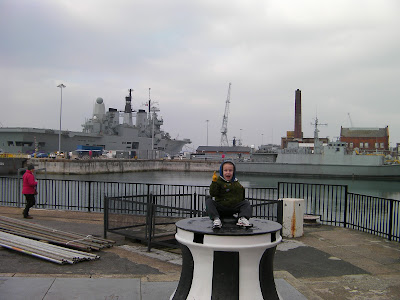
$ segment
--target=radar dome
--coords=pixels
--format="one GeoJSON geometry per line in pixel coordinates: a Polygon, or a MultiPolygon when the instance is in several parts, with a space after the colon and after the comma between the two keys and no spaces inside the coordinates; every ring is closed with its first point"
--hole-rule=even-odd
{"type": "Polygon", "coordinates": [[[93,116],[97,118],[92,119],[94,120],[103,120],[103,119],[105,115],[105,106],[102,98],[98,97],[96,100],[95,104],[93,108],[93,116]]]}

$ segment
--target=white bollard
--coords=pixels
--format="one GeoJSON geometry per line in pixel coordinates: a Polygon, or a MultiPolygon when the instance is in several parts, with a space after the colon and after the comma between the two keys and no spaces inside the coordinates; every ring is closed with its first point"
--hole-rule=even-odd
{"type": "Polygon", "coordinates": [[[292,198],[284,198],[280,200],[284,201],[283,202],[283,219],[282,232],[282,236],[291,238],[303,236],[304,232],[303,226],[304,206],[304,199],[292,198]]]}
{"type": "Polygon", "coordinates": [[[281,241],[280,231],[282,226],[275,222],[253,218],[251,220],[254,226],[246,229],[237,227],[235,222],[231,224],[225,223],[221,229],[212,229],[212,222],[208,217],[185,219],[176,223],[177,228],[176,239],[181,245],[183,262],[181,277],[177,288],[169,300],[195,300],[228,299],[243,300],[241,299],[261,300],[265,299],[274,300],[281,299],[276,290],[273,273],[273,261],[276,247],[281,241]]]}

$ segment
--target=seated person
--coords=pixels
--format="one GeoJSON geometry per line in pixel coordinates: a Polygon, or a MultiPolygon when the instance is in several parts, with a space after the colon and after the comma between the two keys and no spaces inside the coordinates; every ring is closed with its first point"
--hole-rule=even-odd
{"type": "Polygon", "coordinates": [[[226,216],[231,216],[237,212],[239,218],[237,222],[237,226],[247,227],[251,227],[249,219],[252,215],[252,208],[248,200],[245,200],[245,190],[244,188],[235,177],[235,166],[233,161],[229,160],[224,160],[221,165],[219,170],[220,176],[217,176],[216,172],[214,172],[211,185],[210,186],[210,195],[214,198],[206,197],[206,212],[213,221],[213,228],[221,228],[222,226],[221,217],[226,216]]]}

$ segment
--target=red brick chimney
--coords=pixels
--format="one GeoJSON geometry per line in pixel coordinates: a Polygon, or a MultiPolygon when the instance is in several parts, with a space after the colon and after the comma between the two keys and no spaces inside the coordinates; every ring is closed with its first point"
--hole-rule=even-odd
{"type": "Polygon", "coordinates": [[[301,105],[301,90],[297,89],[295,92],[295,116],[294,135],[294,139],[302,139],[303,137],[302,128],[302,124],[301,105]]]}

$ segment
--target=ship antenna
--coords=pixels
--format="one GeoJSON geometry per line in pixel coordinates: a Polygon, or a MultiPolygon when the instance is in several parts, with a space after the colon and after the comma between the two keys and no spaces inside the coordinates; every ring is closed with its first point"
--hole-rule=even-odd
{"type": "Polygon", "coordinates": [[[322,152],[322,143],[320,142],[318,132],[319,132],[318,127],[319,126],[323,125],[325,126],[329,124],[323,124],[318,122],[318,119],[317,114],[315,118],[314,125],[312,122],[311,124],[315,126],[314,133],[314,153],[317,154],[321,154],[322,152]]]}
{"type": "Polygon", "coordinates": [[[151,101],[150,92],[151,88],[149,88],[149,97],[148,110],[150,114],[151,110],[150,112],[151,105],[151,101]]]}

